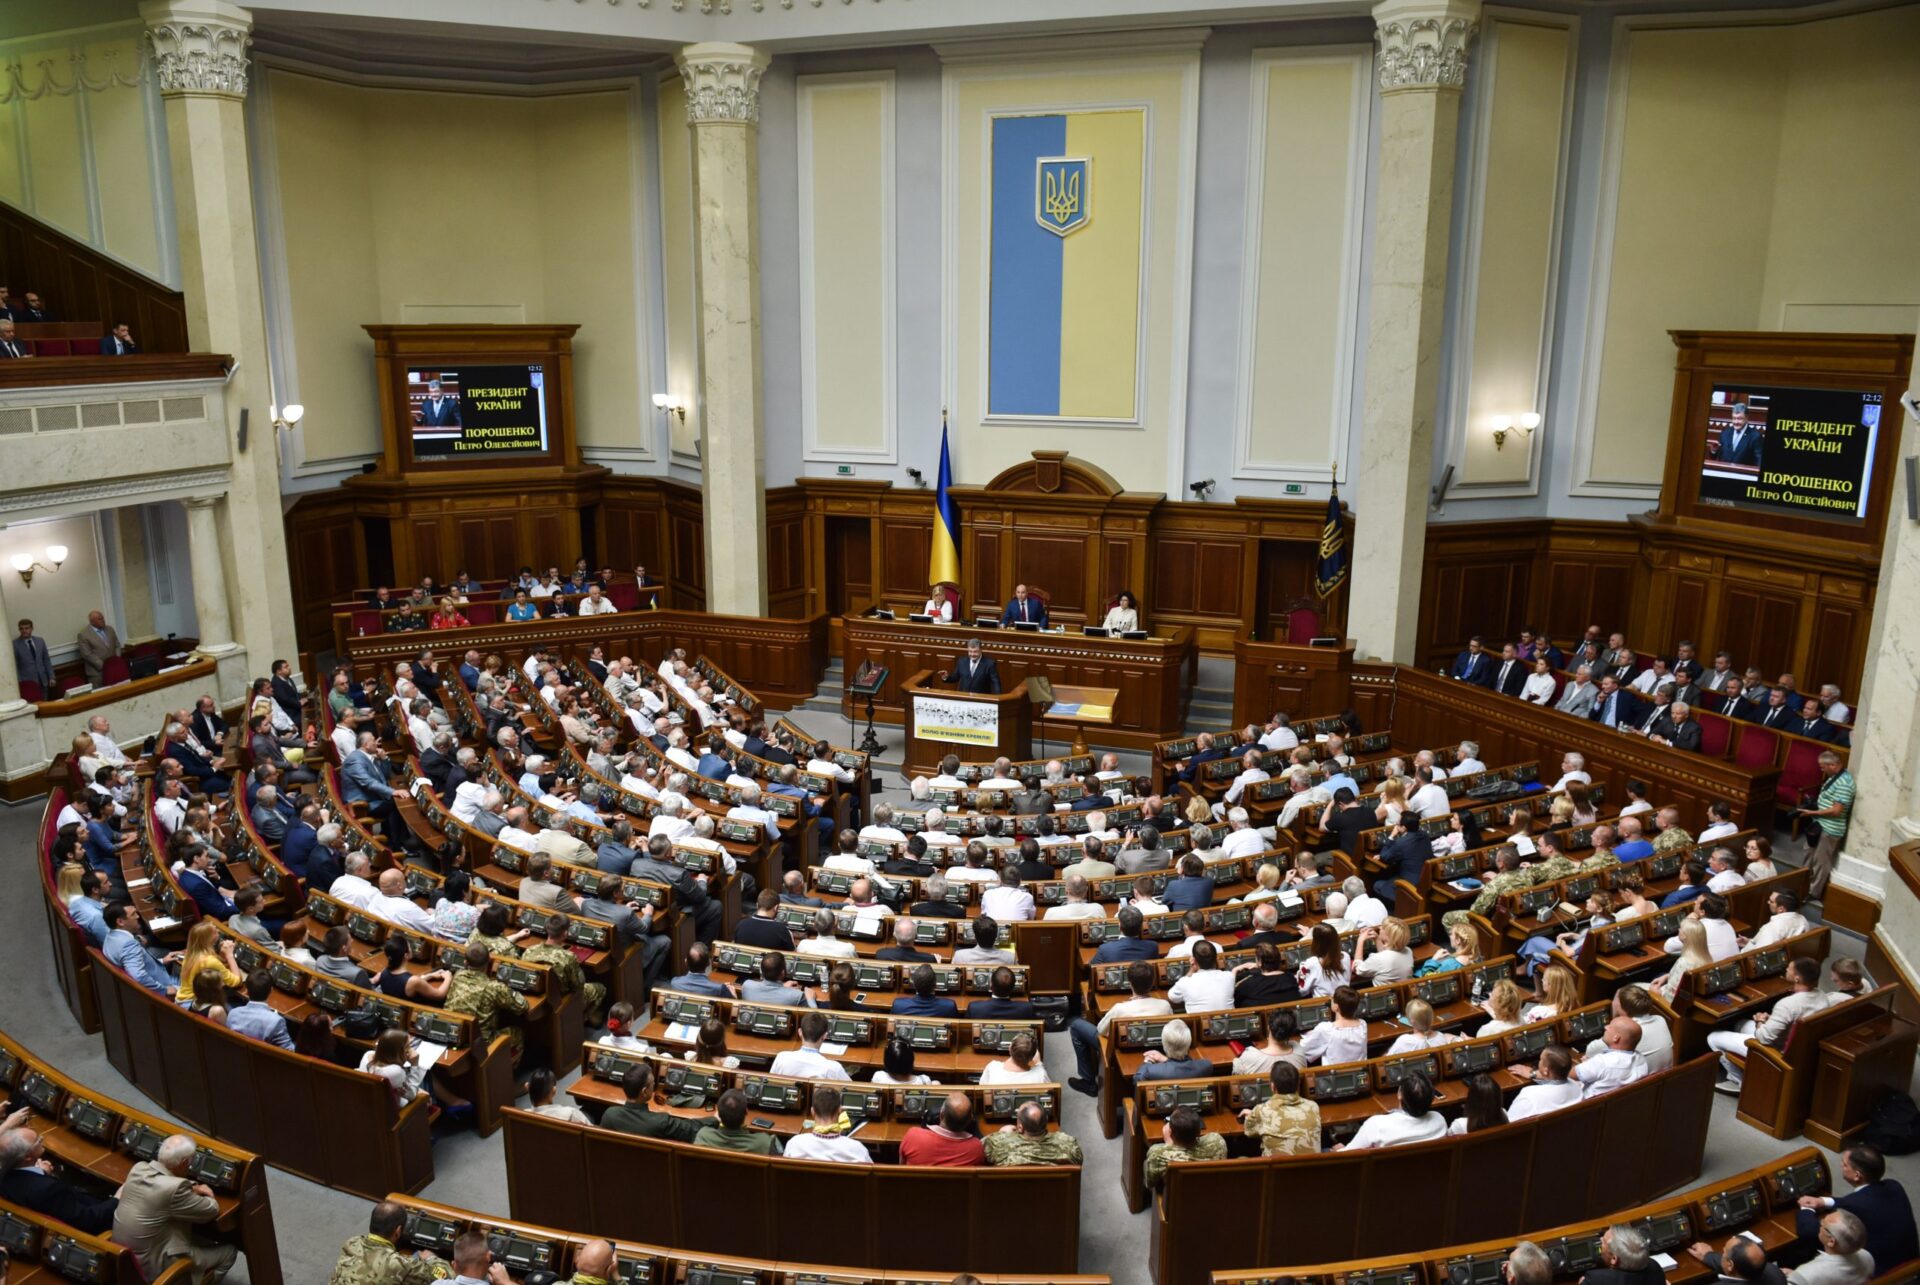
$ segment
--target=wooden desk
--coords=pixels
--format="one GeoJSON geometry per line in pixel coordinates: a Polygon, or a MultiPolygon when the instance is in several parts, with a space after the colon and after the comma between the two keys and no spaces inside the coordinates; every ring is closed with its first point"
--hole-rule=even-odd
{"type": "Polygon", "coordinates": [[[905,770],[911,775],[933,772],[943,757],[966,750],[969,757],[1030,759],[1033,707],[1023,684],[995,694],[965,692],[937,680],[937,671],[923,670],[910,675],[901,685],[902,698],[911,716],[906,723],[905,770]]]}
{"type": "Polygon", "coordinates": [[[1077,685],[1056,685],[1053,689],[1053,701],[1042,718],[1042,727],[1047,717],[1074,728],[1075,734],[1071,752],[1074,756],[1087,754],[1085,728],[1091,726],[1109,729],[1114,725],[1118,714],[1120,695],[1118,688],[1077,685]]]}
{"type": "Polygon", "coordinates": [[[34,707],[38,719],[66,718],[84,714],[96,708],[120,703],[148,693],[210,677],[215,673],[216,663],[211,658],[187,662],[168,672],[100,688],[69,698],[37,702],[34,707]]]}
{"type": "Polygon", "coordinates": [[[1870,1113],[1889,1093],[1905,1093],[1911,1084],[1916,1048],[1920,1043],[1920,1027],[1895,1013],[1887,1012],[1820,1041],[1811,1109],[1803,1129],[1808,1138],[1832,1150],[1839,1150],[1864,1128],[1870,1113]]]}
{"type": "MultiPolygon", "coordinates": [[[[876,721],[897,724],[905,722],[904,681],[922,670],[946,671],[975,637],[997,664],[1003,689],[1013,691],[1030,676],[1046,677],[1058,688],[1085,684],[1114,687],[1118,692],[1113,726],[1103,730],[1102,741],[1126,748],[1148,750],[1170,730],[1184,726],[1189,693],[1198,661],[1190,627],[1156,630],[1154,637],[1142,640],[894,621],[849,616],[843,620],[845,673],[852,674],[868,658],[890,668],[892,674],[876,700],[876,721]]],[[[865,699],[843,696],[846,713],[864,716],[865,699]]]]}
{"type": "Polygon", "coordinates": [[[1354,643],[1345,639],[1337,648],[1257,641],[1237,636],[1234,642],[1235,677],[1234,714],[1236,727],[1249,723],[1262,724],[1277,711],[1340,710],[1349,706],[1354,643]]]}

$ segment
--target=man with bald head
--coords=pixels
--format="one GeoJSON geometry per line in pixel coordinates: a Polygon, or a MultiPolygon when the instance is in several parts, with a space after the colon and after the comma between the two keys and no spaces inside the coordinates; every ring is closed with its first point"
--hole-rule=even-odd
{"type": "Polygon", "coordinates": [[[954,1091],[945,1101],[936,1122],[920,1124],[907,1132],[900,1145],[900,1163],[907,1165],[965,1167],[982,1166],[986,1161],[984,1146],[975,1124],[973,1103],[965,1092],[954,1091]]]}

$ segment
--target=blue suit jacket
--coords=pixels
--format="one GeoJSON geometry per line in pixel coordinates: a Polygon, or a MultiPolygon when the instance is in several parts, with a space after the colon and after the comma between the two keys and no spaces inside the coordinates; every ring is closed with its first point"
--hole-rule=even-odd
{"type": "Polygon", "coordinates": [[[697,762],[696,770],[699,775],[723,781],[731,771],[726,759],[708,752],[701,755],[697,762]]]}
{"type": "Polygon", "coordinates": [[[212,764],[204,757],[195,751],[184,741],[178,742],[168,741],[162,747],[161,757],[174,759],[180,763],[184,773],[199,778],[205,778],[216,774],[212,764]]]}
{"type": "Polygon", "coordinates": [[[1591,720],[1610,726],[1625,726],[1637,728],[1644,722],[1650,710],[1650,705],[1628,689],[1620,688],[1611,697],[1603,695],[1598,696],[1588,716],[1591,720]],[[1614,716],[1609,723],[1606,714],[1611,705],[1614,716]]]}
{"type": "Polygon", "coordinates": [[[892,1002],[891,1012],[901,1015],[952,1018],[959,1016],[957,1005],[951,998],[938,995],[924,998],[914,994],[897,998],[892,1002]]]}
{"type": "Polygon", "coordinates": [[[1680,888],[1668,894],[1660,903],[1661,909],[1670,908],[1686,904],[1698,898],[1706,893],[1707,888],[1705,884],[1697,886],[1680,888]]]}
{"type": "Polygon", "coordinates": [[[609,841],[600,845],[596,855],[597,868],[602,872],[626,876],[638,856],[634,849],[609,841]]]}
{"type": "Polygon", "coordinates": [[[1142,938],[1120,937],[1105,941],[1097,948],[1091,962],[1095,964],[1103,964],[1156,959],[1160,953],[1157,944],[1142,938]]]}
{"type": "Polygon", "coordinates": [[[193,870],[183,870],[178,877],[181,888],[191,896],[204,915],[224,921],[236,913],[236,906],[220,889],[203,876],[193,870]]]}
{"type": "Polygon", "coordinates": [[[1024,619],[1045,628],[1049,622],[1046,604],[1038,598],[1030,595],[1026,600],[1024,617],[1019,599],[1009,600],[1002,614],[1001,623],[1009,626],[1024,619]]]}
{"type": "Polygon", "coordinates": [[[1178,779],[1185,782],[1190,782],[1196,779],[1200,767],[1206,763],[1229,757],[1229,752],[1223,749],[1215,748],[1210,750],[1198,751],[1189,758],[1189,765],[1177,774],[1178,779]]]}
{"type": "Polygon", "coordinates": [[[1433,855],[1432,842],[1418,831],[1412,831],[1383,845],[1377,857],[1385,868],[1387,880],[1403,880],[1417,887],[1425,861],[1433,855]]]}
{"type": "MultiPolygon", "coordinates": [[[[1836,1208],[1848,1211],[1861,1218],[1866,1227],[1866,1249],[1873,1257],[1876,1273],[1890,1272],[1894,1267],[1920,1256],[1920,1238],[1916,1238],[1916,1225],[1911,1203],[1901,1184],[1894,1179],[1882,1179],[1835,1198],[1836,1208]]],[[[1802,1209],[1796,1212],[1796,1229],[1810,1252],[1816,1252],[1820,1212],[1802,1209]]]]}
{"type": "Polygon", "coordinates": [[[1185,910],[1203,908],[1211,904],[1215,894],[1215,886],[1212,880],[1204,876],[1183,876],[1172,880],[1166,886],[1160,899],[1170,910],[1185,910]]]}
{"type": "Polygon", "coordinates": [[[463,662],[457,669],[463,683],[469,692],[477,691],[478,682],[480,675],[478,668],[463,662]]]}
{"type": "Polygon", "coordinates": [[[1477,656],[1464,650],[1458,654],[1449,671],[1452,677],[1486,687],[1491,686],[1499,660],[1484,650],[1477,656]]]}
{"type": "Polygon", "coordinates": [[[289,828],[281,844],[280,857],[283,864],[297,877],[303,880],[307,878],[308,862],[317,842],[317,829],[304,823],[296,823],[289,828]]]}
{"type": "Polygon", "coordinates": [[[358,802],[372,804],[392,798],[394,793],[375,761],[364,750],[357,750],[342,761],[341,771],[345,784],[346,799],[349,803],[358,802]]]}
{"type": "Polygon", "coordinates": [[[966,1014],[969,1019],[996,1020],[1036,1020],[1038,1011],[1030,1000],[1006,1000],[990,997],[970,1001],[966,1014]]]}
{"type": "Polygon", "coordinates": [[[85,845],[89,867],[99,871],[106,872],[119,868],[119,858],[115,849],[116,837],[112,828],[103,821],[95,819],[87,823],[85,845]]]}

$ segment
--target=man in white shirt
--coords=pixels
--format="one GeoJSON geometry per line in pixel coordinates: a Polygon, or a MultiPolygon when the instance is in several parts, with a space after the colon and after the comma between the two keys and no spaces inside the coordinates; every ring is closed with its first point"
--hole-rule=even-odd
{"type": "Polygon", "coordinates": [[[686,730],[676,726],[669,734],[669,745],[664,755],[667,759],[687,772],[698,774],[698,761],[688,749],[689,742],[686,730]]]}
{"type": "Polygon", "coordinates": [[[1091,884],[1083,877],[1076,873],[1066,875],[1064,882],[1065,901],[1048,908],[1043,918],[1047,921],[1102,919],[1106,917],[1103,907],[1090,901],[1091,884]]]}
{"type": "Polygon", "coordinates": [[[985,884],[998,882],[1000,876],[986,865],[987,849],[980,841],[974,840],[967,845],[964,865],[950,866],[945,873],[949,881],[985,884]]]}
{"type": "Polygon", "coordinates": [[[761,806],[762,797],[759,785],[751,783],[738,791],[739,802],[729,809],[726,817],[731,820],[743,821],[761,826],[771,840],[778,842],[780,838],[780,823],[777,814],[761,806]]]}
{"type": "Polygon", "coordinates": [[[1475,741],[1462,741],[1456,749],[1456,761],[1451,775],[1458,776],[1482,772],[1486,770],[1486,765],[1479,759],[1480,747],[1475,741]]]}
{"type": "Polygon", "coordinates": [[[1407,808],[1417,813],[1423,819],[1427,819],[1446,816],[1451,810],[1451,801],[1445,790],[1434,777],[1431,769],[1416,765],[1413,777],[1418,786],[1407,799],[1407,808]]]}
{"type": "Polygon", "coordinates": [[[1744,885],[1745,880],[1734,867],[1733,851],[1724,847],[1715,847],[1709,857],[1709,891],[1725,896],[1744,885]]]}
{"type": "Polygon", "coordinates": [[[961,837],[948,832],[945,828],[946,815],[943,809],[936,807],[928,810],[924,817],[921,833],[923,840],[929,848],[957,847],[963,843],[961,837]]]}
{"type": "Polygon", "coordinates": [[[855,943],[835,937],[835,916],[833,910],[823,907],[814,912],[811,935],[797,943],[796,949],[799,953],[834,958],[853,958],[857,953],[855,943]]]}
{"type": "Polygon", "coordinates": [[[1567,1049],[1558,1045],[1548,1045],[1542,1052],[1536,1067],[1513,1067],[1512,1074],[1531,1082],[1521,1089],[1507,1109],[1508,1122],[1515,1122],[1552,1112],[1580,1101],[1585,1091],[1583,1084],[1570,1078],[1572,1059],[1567,1049]]]}
{"type": "Polygon", "coordinates": [[[1434,753],[1429,750],[1423,749],[1416,752],[1414,762],[1416,769],[1425,767],[1432,775],[1432,779],[1438,781],[1447,779],[1449,775],[1448,771],[1436,763],[1434,753]]]}
{"type": "Polygon", "coordinates": [[[468,825],[474,824],[477,814],[482,810],[490,811],[498,806],[499,794],[482,781],[469,780],[456,787],[450,811],[456,819],[468,825]]]}
{"type": "Polygon", "coordinates": [[[884,803],[874,805],[871,822],[859,831],[858,837],[861,842],[900,844],[906,841],[905,834],[893,826],[894,813],[891,805],[884,803]]]}
{"type": "MultiPolygon", "coordinates": [[[[179,829],[185,818],[188,809],[184,781],[178,777],[163,782],[160,788],[162,796],[155,800],[154,808],[156,819],[168,836],[179,829]]],[[[65,823],[64,813],[61,824],[65,823]]]]}
{"type": "Polygon", "coordinates": [[[1245,791],[1249,785],[1269,780],[1271,775],[1261,767],[1260,753],[1250,750],[1241,759],[1242,770],[1232,781],[1222,802],[1216,802],[1212,807],[1214,817],[1224,817],[1226,809],[1240,803],[1245,791]]]}
{"type": "Polygon", "coordinates": [[[1098,769],[1094,775],[1096,780],[1103,782],[1109,782],[1125,780],[1127,776],[1120,769],[1120,761],[1116,754],[1109,753],[1101,756],[1098,765],[1098,769]]]}
{"type": "Polygon", "coordinates": [[[1204,910],[1193,909],[1184,913],[1182,923],[1185,936],[1167,952],[1167,958],[1181,958],[1190,956],[1196,947],[1206,941],[1205,929],[1206,917],[1204,910]]]}
{"type": "Polygon", "coordinates": [[[1343,922],[1356,929],[1378,926],[1389,917],[1390,911],[1384,902],[1373,896],[1359,877],[1349,877],[1343,882],[1341,890],[1348,900],[1343,922]]]}
{"type": "Polygon", "coordinates": [[[1218,948],[1203,938],[1193,944],[1191,951],[1193,966],[1173,984],[1168,993],[1169,1000],[1181,1006],[1185,1013],[1194,1014],[1234,1008],[1235,974],[1218,966],[1218,948]]]}
{"type": "Polygon", "coordinates": [[[356,713],[351,712],[339,716],[330,737],[338,752],[339,758],[343,760],[357,750],[359,717],[356,713]]]}
{"type": "Polygon", "coordinates": [[[383,919],[424,934],[431,933],[431,915],[406,895],[404,872],[398,868],[390,868],[380,873],[377,885],[377,891],[365,908],[383,919]]]}
{"type": "Polygon", "coordinates": [[[533,826],[527,807],[516,806],[508,809],[505,814],[505,824],[495,837],[497,842],[528,854],[537,851],[537,829],[533,826]]]}
{"type": "Polygon", "coordinates": [[[1642,1078],[1649,1073],[1648,1060],[1637,1051],[1643,1028],[1632,1018],[1621,1014],[1613,1018],[1603,1032],[1604,1052],[1588,1056],[1571,1070],[1571,1078],[1582,1086],[1585,1095],[1590,1096],[1607,1092],[1642,1078]]]}
{"type": "MultiPolygon", "coordinates": [[[[1820,962],[1805,956],[1790,960],[1786,971],[1793,990],[1775,1002],[1771,1009],[1758,1012],[1732,1029],[1710,1031],[1707,1038],[1708,1050],[1724,1054],[1745,1055],[1749,1040],[1777,1049],[1783,1044],[1793,1023],[1826,1007],[1828,998],[1819,991],[1820,962]]],[[[1715,1087],[1721,1092],[1736,1094],[1741,1090],[1743,1073],[1730,1059],[1722,1057],[1722,1066],[1725,1076],[1715,1087]]]]}
{"type": "Polygon", "coordinates": [[[987,888],[981,896],[981,912],[1000,922],[1028,921],[1034,919],[1035,903],[1033,894],[1022,887],[1020,877],[1013,864],[1002,865],[999,875],[999,885],[987,888]]]}
{"type": "Polygon", "coordinates": [[[1702,844],[1711,843],[1736,833],[1739,827],[1731,820],[1731,806],[1724,801],[1717,800],[1710,803],[1707,810],[1709,824],[1701,831],[1696,841],[1702,844]]]}
{"type": "MultiPolygon", "coordinates": [[[[1718,962],[1739,953],[1740,948],[1736,932],[1726,918],[1728,906],[1725,896],[1709,892],[1693,901],[1692,917],[1701,921],[1706,933],[1706,947],[1713,961],[1718,962]]],[[[1682,949],[1681,939],[1678,934],[1665,941],[1664,948],[1667,954],[1679,954],[1682,949]]]]}
{"type": "Polygon", "coordinates": [[[1819,691],[1819,698],[1822,708],[1822,716],[1830,723],[1841,725],[1852,724],[1852,711],[1840,698],[1842,693],[1836,684],[1823,684],[1819,691]]]}
{"type": "Polygon", "coordinates": [[[1573,752],[1569,752],[1564,755],[1561,766],[1562,775],[1549,790],[1549,792],[1564,792],[1569,784],[1575,781],[1591,785],[1591,775],[1585,771],[1584,755],[1573,752]]]}
{"type": "Polygon", "coordinates": [[[669,790],[661,796],[656,813],[651,820],[648,829],[648,838],[662,834],[671,842],[678,842],[692,833],[692,825],[688,815],[695,810],[690,800],[669,790]]]}
{"type": "Polygon", "coordinates": [[[1317,816],[1331,800],[1331,795],[1324,789],[1313,785],[1311,781],[1311,769],[1297,765],[1287,771],[1287,776],[1294,791],[1287,800],[1276,822],[1277,830],[1289,830],[1304,811],[1310,816],[1317,816]]]}
{"type": "Polygon", "coordinates": [[[1747,948],[1763,948],[1811,931],[1810,923],[1798,910],[1798,897],[1791,892],[1782,890],[1772,893],[1767,901],[1770,916],[1747,944],[1747,948]]]}
{"type": "Polygon", "coordinates": [[[104,716],[94,716],[88,723],[89,734],[94,744],[96,755],[104,765],[121,766],[128,764],[128,758],[112,734],[109,719],[104,716]]]}
{"type": "Polygon", "coordinates": [[[960,789],[967,784],[959,777],[960,762],[957,755],[948,755],[941,760],[939,773],[929,779],[929,785],[934,788],[960,789]]]}
{"type": "MultiPolygon", "coordinates": [[[[1628,1017],[1641,1027],[1641,1036],[1636,1049],[1646,1060],[1651,1074],[1670,1068],[1673,1060],[1673,1044],[1671,1032],[1664,1019],[1657,1011],[1646,987],[1632,983],[1615,992],[1611,1007],[1611,1018],[1628,1017]]],[[[1603,1038],[1596,1038],[1586,1047],[1585,1056],[1593,1057],[1605,1052],[1608,1047],[1603,1038]]]]}
{"type": "Polygon", "coordinates": [[[618,609],[610,600],[603,596],[601,585],[591,584],[587,596],[578,605],[576,615],[584,616],[615,613],[618,609]]]}
{"type": "Polygon", "coordinates": [[[859,875],[872,875],[875,871],[875,863],[870,858],[860,855],[855,851],[836,851],[827,857],[821,864],[825,869],[859,875]]]}
{"type": "Polygon", "coordinates": [[[814,1010],[801,1015],[798,1026],[801,1045],[798,1049],[784,1051],[775,1057],[769,1071],[776,1076],[813,1079],[850,1080],[849,1076],[841,1065],[821,1052],[819,1047],[830,1026],[827,1016],[814,1010]]]}
{"type": "Polygon", "coordinates": [[[1290,724],[1290,716],[1284,712],[1276,712],[1266,725],[1264,732],[1258,741],[1263,748],[1270,751],[1286,751],[1295,748],[1299,743],[1299,737],[1290,724]]]}
{"type": "Polygon", "coordinates": [[[330,896],[357,909],[367,909],[379,892],[368,877],[371,872],[371,862],[365,853],[356,851],[347,856],[345,864],[346,872],[337,878],[327,891],[330,896]]]}
{"type": "Polygon", "coordinates": [[[1245,808],[1236,806],[1227,813],[1230,830],[1218,849],[1222,855],[1229,858],[1249,856],[1265,850],[1267,841],[1259,831],[1251,826],[1249,816],[1245,808]]]}
{"type": "Polygon", "coordinates": [[[996,759],[990,776],[979,782],[979,788],[1004,790],[1020,788],[1022,783],[1012,775],[1011,760],[1003,756],[996,759]]]}
{"type": "Polygon", "coordinates": [[[1423,1073],[1409,1072],[1401,1079],[1398,1089],[1399,1106],[1395,1111],[1370,1116],[1341,1150],[1361,1150],[1434,1140],[1446,1136],[1448,1126],[1445,1117],[1432,1110],[1435,1091],[1431,1082],[1423,1073]]]}
{"type": "Polygon", "coordinates": [[[842,1104],[842,1092],[832,1084],[819,1084],[812,1089],[809,1128],[786,1142],[784,1154],[787,1158],[844,1163],[872,1163],[872,1157],[864,1145],[855,1138],[839,1132],[842,1104]]]}

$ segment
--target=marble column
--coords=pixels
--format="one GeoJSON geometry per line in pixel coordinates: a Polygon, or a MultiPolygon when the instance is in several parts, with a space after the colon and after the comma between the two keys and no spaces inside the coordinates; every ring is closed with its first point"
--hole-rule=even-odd
{"type": "Polygon", "coordinates": [[[1479,9],[1479,0],[1383,0],[1373,8],[1379,53],[1376,63],[1381,94],[1379,163],[1369,295],[1370,319],[1365,363],[1364,432],[1355,486],[1355,564],[1348,627],[1361,654],[1401,663],[1413,661],[1433,455],[1460,93],[1479,9]]]}
{"type": "MultiPolygon", "coordinates": [[[[1864,687],[1856,699],[1856,728],[1847,764],[1856,781],[1856,799],[1834,883],[1886,902],[1890,917],[1898,901],[1914,912],[1907,916],[1910,926],[1920,928],[1920,909],[1902,884],[1890,878],[1888,847],[1920,837],[1920,524],[1910,520],[1897,494],[1888,521],[1867,652],[1864,687]]],[[[1896,454],[1902,458],[1920,450],[1920,429],[1904,414],[1903,440],[1896,454]]]]}
{"type": "Polygon", "coordinates": [[[703,481],[707,609],[721,614],[764,615],[767,609],[757,217],[757,134],[760,80],[770,58],[765,52],[729,42],[685,46],[676,55],[685,88],[687,122],[690,128],[695,211],[695,293],[700,319],[698,422],[703,481]]]}
{"type": "MultiPolygon", "coordinates": [[[[194,351],[230,354],[238,363],[225,397],[232,470],[225,503],[207,514],[216,521],[216,548],[231,589],[228,637],[251,653],[262,671],[271,658],[297,655],[274,431],[269,412],[272,402],[244,120],[251,14],[223,0],[152,0],[140,8],[165,110],[189,339],[194,351]],[[247,435],[240,435],[242,410],[250,416],[247,435]]],[[[202,541],[196,536],[193,562],[199,580],[202,541]]]]}
{"type": "Polygon", "coordinates": [[[213,497],[193,497],[185,501],[188,524],[190,562],[201,652],[217,655],[235,650],[217,515],[218,500],[213,497]]]}

